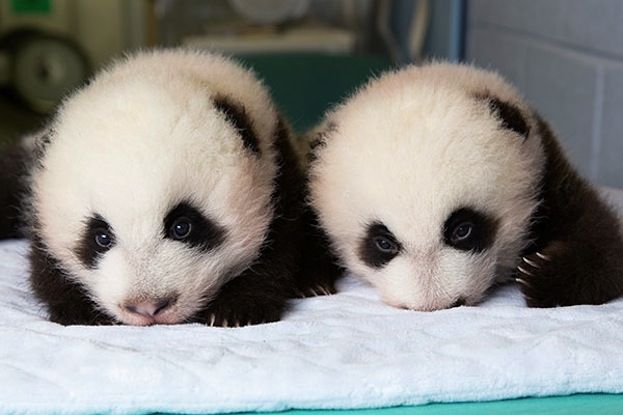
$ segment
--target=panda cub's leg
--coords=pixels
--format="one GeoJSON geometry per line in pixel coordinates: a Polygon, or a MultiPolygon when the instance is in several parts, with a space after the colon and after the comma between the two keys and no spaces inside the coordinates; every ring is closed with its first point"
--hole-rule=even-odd
{"type": "Polygon", "coordinates": [[[534,307],[550,307],[583,304],[602,304],[623,295],[623,237],[619,218],[591,186],[577,175],[566,160],[547,125],[541,121],[544,148],[547,159],[541,197],[542,204],[535,216],[537,220],[534,226],[535,239],[533,245],[522,258],[517,268],[517,280],[529,306],[534,307]]]}
{"type": "Polygon", "coordinates": [[[38,239],[34,238],[31,244],[30,256],[31,272],[31,287],[39,299],[45,302],[51,321],[64,325],[107,325],[114,324],[114,320],[105,312],[99,310],[95,302],[91,300],[86,291],[77,283],[71,280],[61,268],[58,261],[48,254],[38,239]]]}
{"type": "MultiPolygon", "coordinates": [[[[585,216],[565,232],[559,233],[555,239],[531,253],[523,257],[517,269],[518,273],[517,278],[528,305],[532,307],[550,307],[583,304],[601,304],[623,295],[623,242],[614,217],[603,212],[594,216],[588,211],[585,216]]],[[[592,211],[604,210],[604,206],[600,206],[601,202],[596,199],[592,211]]]]}
{"type": "Polygon", "coordinates": [[[303,253],[301,260],[301,265],[295,287],[295,296],[303,298],[307,297],[323,295],[328,295],[336,293],[336,289],[335,285],[337,281],[344,273],[344,269],[338,264],[338,260],[330,247],[328,237],[325,232],[321,228],[314,213],[311,208],[307,207],[304,214],[304,243],[302,247],[303,253]]]}
{"type": "Polygon", "coordinates": [[[4,149],[0,162],[0,239],[18,238],[23,237],[23,215],[21,209],[22,203],[22,199],[26,191],[26,178],[28,166],[31,156],[28,150],[21,140],[11,145],[8,149],[4,149]]]}
{"type": "Polygon", "coordinates": [[[298,292],[310,293],[315,292],[330,293],[335,291],[327,285],[322,291],[315,279],[310,277],[316,273],[309,265],[315,263],[315,254],[321,255],[319,243],[314,240],[316,235],[309,223],[310,218],[304,207],[304,186],[305,180],[287,125],[280,119],[275,143],[279,156],[278,164],[280,168],[274,191],[274,218],[259,259],[249,268],[221,288],[216,298],[209,302],[206,308],[199,313],[198,320],[209,325],[228,326],[237,326],[278,321],[286,310],[288,299],[297,296],[298,292]],[[311,252],[306,249],[311,244],[311,252]]]}

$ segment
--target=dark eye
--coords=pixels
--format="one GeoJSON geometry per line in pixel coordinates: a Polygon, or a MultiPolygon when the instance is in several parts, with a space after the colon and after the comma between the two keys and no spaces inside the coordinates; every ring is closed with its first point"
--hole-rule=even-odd
{"type": "Polygon", "coordinates": [[[402,248],[400,244],[392,232],[381,222],[375,221],[367,226],[366,233],[361,240],[358,252],[358,255],[362,262],[373,268],[380,268],[391,261],[399,254],[402,248]]]}
{"type": "Polygon", "coordinates": [[[463,207],[452,212],[446,220],[443,227],[443,241],[449,246],[462,251],[481,252],[487,249],[493,244],[497,227],[497,221],[494,217],[487,214],[468,207],[463,207]]]}
{"type": "Polygon", "coordinates": [[[181,202],[170,210],[165,217],[163,223],[163,236],[168,239],[180,242],[190,247],[196,248],[204,252],[207,252],[221,245],[224,241],[226,237],[226,229],[204,214],[188,202],[181,202]]]}
{"type": "Polygon", "coordinates": [[[99,215],[95,214],[85,220],[85,228],[76,246],[75,251],[76,255],[87,268],[91,269],[95,267],[98,261],[104,254],[115,246],[116,242],[116,238],[111,226],[99,215]]]}
{"type": "Polygon", "coordinates": [[[172,225],[169,231],[171,238],[178,240],[182,240],[188,237],[192,230],[192,225],[189,219],[185,217],[181,217],[176,219],[172,225]]]}
{"type": "Polygon", "coordinates": [[[453,240],[458,241],[462,241],[468,239],[472,235],[472,231],[474,226],[471,222],[464,222],[455,227],[453,231],[452,236],[453,240]]]}
{"type": "Polygon", "coordinates": [[[387,238],[383,236],[375,236],[373,240],[378,250],[384,253],[391,254],[395,254],[398,250],[398,248],[394,242],[387,238]]]}
{"type": "Polygon", "coordinates": [[[113,240],[112,236],[108,230],[101,228],[103,229],[99,229],[95,230],[95,236],[94,238],[96,243],[98,247],[105,249],[107,249],[111,247],[113,240]]]}

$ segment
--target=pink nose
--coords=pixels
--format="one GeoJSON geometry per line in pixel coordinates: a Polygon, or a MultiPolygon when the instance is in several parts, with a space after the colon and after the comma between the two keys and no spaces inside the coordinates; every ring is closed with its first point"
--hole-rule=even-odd
{"type": "Polygon", "coordinates": [[[175,301],[173,298],[167,298],[165,299],[161,299],[142,301],[129,302],[124,305],[124,307],[128,312],[140,315],[147,317],[153,317],[169,308],[175,301]]]}

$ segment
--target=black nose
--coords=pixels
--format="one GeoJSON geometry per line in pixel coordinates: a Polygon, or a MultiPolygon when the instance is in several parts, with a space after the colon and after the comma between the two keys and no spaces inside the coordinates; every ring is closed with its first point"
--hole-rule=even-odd
{"type": "Polygon", "coordinates": [[[148,317],[153,317],[171,307],[177,300],[177,296],[172,296],[164,298],[143,300],[131,300],[125,303],[124,307],[128,312],[148,317]]]}

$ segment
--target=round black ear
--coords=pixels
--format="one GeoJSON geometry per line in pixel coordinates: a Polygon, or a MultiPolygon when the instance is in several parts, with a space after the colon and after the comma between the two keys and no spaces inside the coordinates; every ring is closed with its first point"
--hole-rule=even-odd
{"type": "Polygon", "coordinates": [[[253,128],[251,119],[248,116],[243,106],[237,105],[227,98],[220,96],[214,97],[214,104],[217,110],[224,114],[228,122],[239,131],[244,146],[254,153],[258,155],[260,154],[259,140],[253,128]]]}
{"type": "Polygon", "coordinates": [[[512,130],[523,137],[527,138],[530,130],[529,126],[520,109],[513,105],[503,101],[495,97],[489,97],[484,97],[487,101],[490,109],[501,122],[503,128],[512,130]]]}

